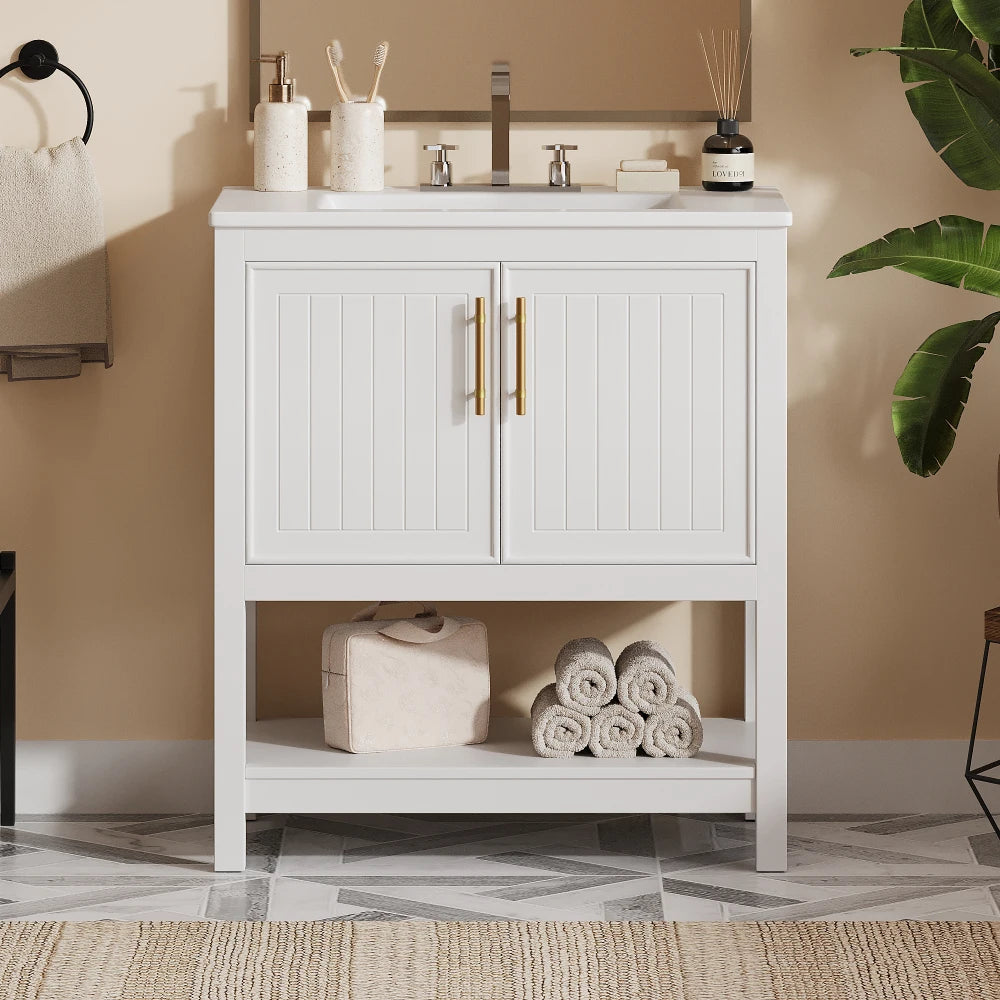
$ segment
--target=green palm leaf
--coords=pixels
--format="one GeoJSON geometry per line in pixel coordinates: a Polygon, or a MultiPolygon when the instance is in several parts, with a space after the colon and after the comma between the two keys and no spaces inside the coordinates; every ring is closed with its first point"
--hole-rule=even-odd
{"type": "Polygon", "coordinates": [[[959,88],[975,98],[996,117],[1000,118],[1000,83],[988,70],[983,62],[970,53],[951,49],[928,47],[894,46],[895,47],[856,48],[851,50],[853,56],[861,56],[875,52],[885,52],[919,64],[932,71],[921,74],[926,79],[934,79],[939,74],[943,74],[959,88]]]}
{"type": "MultiPolygon", "coordinates": [[[[968,94],[946,74],[931,67],[900,57],[899,74],[904,83],[919,84],[906,90],[906,100],[932,148],[961,180],[975,187],[994,189],[1000,170],[1000,126],[982,102],[968,94]]],[[[974,58],[981,58],[981,54],[968,28],[960,21],[950,0],[913,0],[903,17],[902,45],[972,53],[974,58]]]]}
{"type": "MultiPolygon", "coordinates": [[[[945,49],[977,55],[980,51],[975,45],[974,36],[957,15],[951,0],[912,0],[904,14],[900,46],[907,47],[945,49]]],[[[948,79],[942,74],[935,74],[927,67],[919,67],[904,58],[901,61],[901,74],[904,82],[923,82],[930,78],[929,73],[936,79],[948,79]]]]}
{"type": "Polygon", "coordinates": [[[904,17],[901,47],[875,49],[853,49],[855,56],[881,50],[896,55],[901,59],[900,71],[904,82],[918,84],[907,91],[907,99],[912,111],[932,146],[957,176],[970,186],[991,190],[1000,189],[1000,83],[985,66],[971,34],[958,18],[949,0],[913,0],[904,17]]]}
{"type": "Polygon", "coordinates": [[[957,428],[969,396],[973,369],[993,337],[1000,313],[995,312],[981,320],[959,323],[939,330],[932,334],[912,356],[897,381],[894,392],[897,397],[892,404],[893,427],[904,463],[910,471],[925,477],[935,474],[942,466],[953,448],[957,428]]]}
{"type": "Polygon", "coordinates": [[[951,0],[955,11],[970,31],[978,38],[989,43],[1000,43],[1000,9],[995,0],[951,0]]]}
{"type": "Polygon", "coordinates": [[[890,267],[939,283],[1000,297],[1000,226],[994,225],[985,230],[982,222],[959,216],[944,216],[911,229],[901,228],[841,257],[827,277],[838,277],[890,267]]]}

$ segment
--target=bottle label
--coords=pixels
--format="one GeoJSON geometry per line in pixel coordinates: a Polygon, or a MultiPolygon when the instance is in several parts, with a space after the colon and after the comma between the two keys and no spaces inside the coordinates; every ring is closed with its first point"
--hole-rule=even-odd
{"type": "Polygon", "coordinates": [[[754,153],[702,153],[702,180],[709,182],[729,182],[736,183],[754,181],[754,153]]]}

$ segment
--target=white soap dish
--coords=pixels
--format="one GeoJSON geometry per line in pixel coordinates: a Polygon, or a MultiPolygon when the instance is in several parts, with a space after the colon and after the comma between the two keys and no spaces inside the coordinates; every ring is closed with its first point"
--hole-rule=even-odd
{"type": "Polygon", "coordinates": [[[634,192],[651,193],[674,192],[679,191],[680,183],[680,178],[678,169],[668,169],[659,171],[627,171],[619,170],[616,174],[616,187],[619,192],[634,192]]]}

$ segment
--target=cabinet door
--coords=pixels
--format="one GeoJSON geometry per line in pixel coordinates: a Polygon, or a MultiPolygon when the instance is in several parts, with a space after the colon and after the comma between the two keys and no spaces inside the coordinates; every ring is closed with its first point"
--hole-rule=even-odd
{"type": "Polygon", "coordinates": [[[752,560],[752,493],[749,475],[752,433],[749,411],[752,366],[751,264],[650,265],[594,264],[566,267],[526,264],[503,268],[502,559],[519,563],[745,563],[752,560]],[[514,397],[517,384],[517,298],[525,298],[526,414],[517,415],[514,397]]]}
{"type": "Polygon", "coordinates": [[[489,356],[498,270],[491,265],[250,265],[248,269],[248,561],[252,563],[495,562],[492,522],[495,395],[488,385],[494,366],[489,356]],[[485,415],[476,415],[476,299],[485,298],[484,368],[487,405],[485,415]]]}

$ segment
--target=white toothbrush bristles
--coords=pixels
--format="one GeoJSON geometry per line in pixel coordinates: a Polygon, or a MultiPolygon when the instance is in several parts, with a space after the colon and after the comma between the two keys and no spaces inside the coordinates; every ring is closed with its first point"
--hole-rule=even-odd
{"type": "Polygon", "coordinates": [[[375,67],[375,73],[373,81],[367,97],[369,103],[374,102],[377,92],[382,72],[389,50],[389,43],[386,41],[381,41],[376,48],[373,58],[373,63],[375,67]]]}
{"type": "Polygon", "coordinates": [[[350,103],[350,94],[343,77],[340,68],[344,58],[343,48],[339,40],[333,39],[326,47],[326,53],[340,101],[344,103],[350,103]]]}

